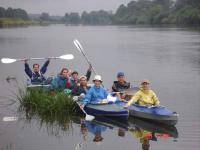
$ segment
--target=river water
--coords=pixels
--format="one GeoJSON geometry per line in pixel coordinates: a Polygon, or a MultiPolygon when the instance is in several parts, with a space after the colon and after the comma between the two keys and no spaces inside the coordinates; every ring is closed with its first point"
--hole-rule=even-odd
{"type": "MultiPolygon", "coordinates": [[[[76,57],[72,61],[52,60],[48,69],[46,75],[55,75],[64,67],[79,71],[81,75],[86,73],[88,65],[82,55],[78,52],[73,44],[75,38],[81,42],[86,52],[98,74],[102,75],[104,86],[109,89],[116,78],[117,71],[121,71],[125,72],[127,81],[131,82],[133,86],[138,86],[141,79],[149,79],[151,82],[151,87],[157,94],[162,105],[167,106],[180,114],[179,121],[173,132],[175,132],[175,137],[161,137],[156,140],[150,140],[150,149],[155,150],[169,150],[186,150],[190,149],[195,150],[199,150],[200,146],[200,62],[200,31],[197,29],[166,27],[145,27],[123,26],[76,26],[50,25],[52,26],[40,27],[14,28],[8,29],[0,29],[0,57],[18,58],[31,57],[37,57],[58,56],[71,53],[76,57]]],[[[24,72],[24,67],[22,61],[10,64],[0,64],[0,150],[8,149],[13,150],[52,150],[57,149],[62,150],[67,149],[71,150],[76,149],[94,150],[98,149],[105,150],[109,149],[118,150],[122,150],[142,149],[141,139],[136,137],[133,132],[125,130],[125,136],[117,136],[120,129],[120,125],[107,126],[96,124],[91,125],[101,129],[101,135],[104,139],[100,142],[93,142],[94,134],[87,128],[84,133],[79,122],[84,120],[72,121],[68,130],[64,130],[65,126],[59,127],[55,124],[51,126],[40,124],[36,118],[28,121],[22,118],[17,121],[11,122],[2,122],[3,116],[17,116],[18,103],[15,99],[14,94],[18,85],[24,84],[27,78],[24,72]],[[18,80],[6,81],[7,76],[14,77],[18,80]]],[[[30,64],[36,63],[33,60],[30,64]]],[[[43,60],[38,63],[43,63],[43,60]]]]}

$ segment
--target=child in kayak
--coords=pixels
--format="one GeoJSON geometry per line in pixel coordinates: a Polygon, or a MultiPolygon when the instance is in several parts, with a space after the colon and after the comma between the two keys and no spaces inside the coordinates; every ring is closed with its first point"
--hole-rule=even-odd
{"type": "Polygon", "coordinates": [[[137,103],[142,106],[155,106],[159,105],[160,102],[159,101],[156,95],[150,88],[150,84],[149,80],[143,80],[141,83],[141,87],[139,91],[135,93],[133,97],[131,99],[125,106],[126,107],[128,107],[134,103],[137,103]]]}
{"type": "Polygon", "coordinates": [[[33,67],[33,71],[31,70],[28,63],[27,64],[27,59],[24,60],[25,68],[25,72],[29,77],[31,79],[31,83],[34,84],[40,84],[45,82],[46,81],[46,77],[45,79],[44,74],[46,73],[48,65],[49,65],[50,61],[50,59],[47,60],[43,65],[41,69],[40,68],[39,64],[34,64],[33,67]]]}
{"type": "Polygon", "coordinates": [[[96,75],[94,78],[93,83],[94,81],[94,86],[90,88],[90,89],[87,93],[84,100],[83,99],[83,103],[80,107],[83,109],[85,105],[87,105],[89,103],[96,104],[100,103],[105,99],[107,98],[108,94],[108,92],[101,86],[102,84],[102,80],[100,75],[96,75]]]}

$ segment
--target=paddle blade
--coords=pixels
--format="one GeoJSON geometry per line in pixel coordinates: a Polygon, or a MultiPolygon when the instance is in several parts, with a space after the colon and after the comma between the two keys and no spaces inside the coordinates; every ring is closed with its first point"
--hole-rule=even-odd
{"type": "Polygon", "coordinates": [[[3,117],[2,121],[3,120],[5,122],[17,121],[19,119],[16,117],[3,117]]]}
{"type": "Polygon", "coordinates": [[[91,115],[86,115],[85,120],[88,121],[93,121],[91,120],[95,119],[95,117],[91,115]]]}
{"type": "Polygon", "coordinates": [[[18,60],[14,59],[8,58],[3,58],[2,57],[1,62],[6,64],[16,62],[18,60]]]}
{"type": "Polygon", "coordinates": [[[71,54],[66,54],[68,55],[63,55],[58,58],[68,60],[74,59],[74,56],[71,54]]]}
{"type": "Polygon", "coordinates": [[[73,42],[74,42],[74,44],[78,50],[80,52],[81,52],[81,48],[79,46],[77,42],[78,40],[75,39],[73,42]]]}

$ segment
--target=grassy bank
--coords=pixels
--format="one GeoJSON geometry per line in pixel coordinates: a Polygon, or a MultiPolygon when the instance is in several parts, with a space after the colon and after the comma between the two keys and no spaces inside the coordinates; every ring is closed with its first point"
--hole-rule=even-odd
{"type": "Polygon", "coordinates": [[[49,25],[49,24],[48,22],[44,22],[43,20],[43,22],[32,20],[15,19],[7,18],[0,18],[0,28],[16,27],[21,27],[33,25],[49,25]]]}

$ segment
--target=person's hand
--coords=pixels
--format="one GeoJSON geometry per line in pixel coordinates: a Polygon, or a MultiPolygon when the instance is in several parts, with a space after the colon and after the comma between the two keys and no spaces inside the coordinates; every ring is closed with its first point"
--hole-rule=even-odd
{"type": "Polygon", "coordinates": [[[126,109],[130,106],[127,104],[123,107],[126,109]]]}
{"type": "Polygon", "coordinates": [[[79,108],[84,109],[85,105],[83,104],[79,106],[81,107],[79,108]]]}
{"type": "Polygon", "coordinates": [[[26,58],[23,59],[24,63],[27,63],[28,59],[26,58]]]}
{"type": "Polygon", "coordinates": [[[91,71],[92,69],[92,65],[90,63],[89,66],[88,70],[91,71]]]}

